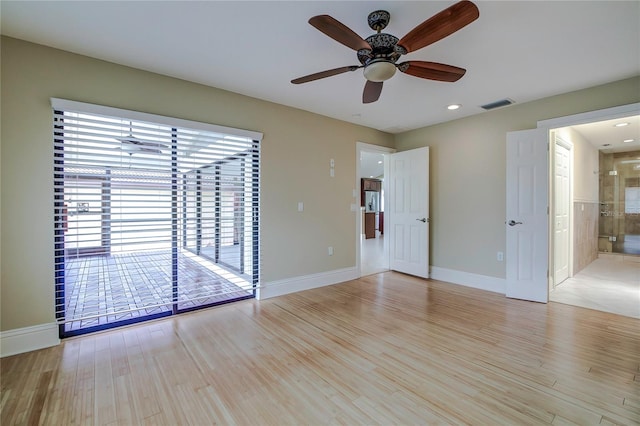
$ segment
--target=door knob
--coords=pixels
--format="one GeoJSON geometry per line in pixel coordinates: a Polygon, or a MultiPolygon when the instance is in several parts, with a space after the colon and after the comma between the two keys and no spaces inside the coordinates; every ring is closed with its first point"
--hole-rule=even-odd
{"type": "Polygon", "coordinates": [[[507,223],[511,226],[514,226],[520,224],[522,224],[522,222],[517,222],[513,220],[511,220],[507,223]]]}
{"type": "Polygon", "coordinates": [[[427,221],[427,219],[426,218],[422,218],[420,219],[415,219],[418,221],[422,221],[420,222],[426,223],[427,221]]]}

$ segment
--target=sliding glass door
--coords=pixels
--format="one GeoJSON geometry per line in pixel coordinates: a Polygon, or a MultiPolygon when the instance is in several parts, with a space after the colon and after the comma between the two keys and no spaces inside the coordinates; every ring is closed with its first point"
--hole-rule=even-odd
{"type": "Polygon", "coordinates": [[[80,112],[59,110],[55,112],[54,191],[56,222],[56,313],[63,337],[181,312],[254,296],[259,276],[259,144],[250,138],[80,112]]]}

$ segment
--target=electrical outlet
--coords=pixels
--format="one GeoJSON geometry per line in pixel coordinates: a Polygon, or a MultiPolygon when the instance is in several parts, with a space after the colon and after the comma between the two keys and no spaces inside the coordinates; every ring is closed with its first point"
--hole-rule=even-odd
{"type": "Polygon", "coordinates": [[[498,252],[497,253],[497,261],[498,261],[502,262],[504,259],[504,253],[500,251],[498,252]]]}
{"type": "Polygon", "coordinates": [[[329,256],[333,256],[334,252],[334,250],[332,246],[329,246],[328,249],[328,254],[329,256]]]}
{"type": "Polygon", "coordinates": [[[298,212],[303,212],[304,210],[304,203],[302,202],[298,202],[298,212]]]}

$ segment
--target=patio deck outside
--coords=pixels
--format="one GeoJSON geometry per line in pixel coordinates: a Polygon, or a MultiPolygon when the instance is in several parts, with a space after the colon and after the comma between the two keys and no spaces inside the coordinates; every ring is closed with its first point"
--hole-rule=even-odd
{"type": "Polygon", "coordinates": [[[177,300],[173,299],[172,270],[172,250],[157,250],[157,251],[86,256],[67,259],[65,265],[65,331],[69,332],[163,313],[172,312],[174,302],[178,311],[197,307],[220,303],[253,295],[253,286],[249,278],[228,271],[210,261],[187,250],[178,251],[177,292],[177,300]]]}

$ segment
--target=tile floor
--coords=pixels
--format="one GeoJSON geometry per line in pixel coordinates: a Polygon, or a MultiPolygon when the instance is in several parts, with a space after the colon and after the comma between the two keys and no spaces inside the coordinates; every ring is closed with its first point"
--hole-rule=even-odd
{"type": "Polygon", "coordinates": [[[389,270],[389,261],[383,256],[384,252],[384,235],[382,235],[376,230],[376,238],[365,239],[364,234],[361,234],[361,276],[365,276],[387,271],[389,270]]]}
{"type": "MultiPolygon", "coordinates": [[[[65,267],[65,303],[67,319],[83,319],[66,323],[65,330],[71,331],[172,311],[172,264],[170,251],[149,252],[82,257],[75,259],[67,259],[65,267]]],[[[184,300],[177,304],[179,309],[187,309],[252,295],[249,282],[228,272],[201,258],[185,251],[178,254],[178,300],[184,300]]]]}
{"type": "Polygon", "coordinates": [[[610,254],[601,254],[601,256],[577,274],[557,286],[549,295],[550,301],[588,308],[623,315],[640,319],[640,256],[629,256],[610,254]]]}

